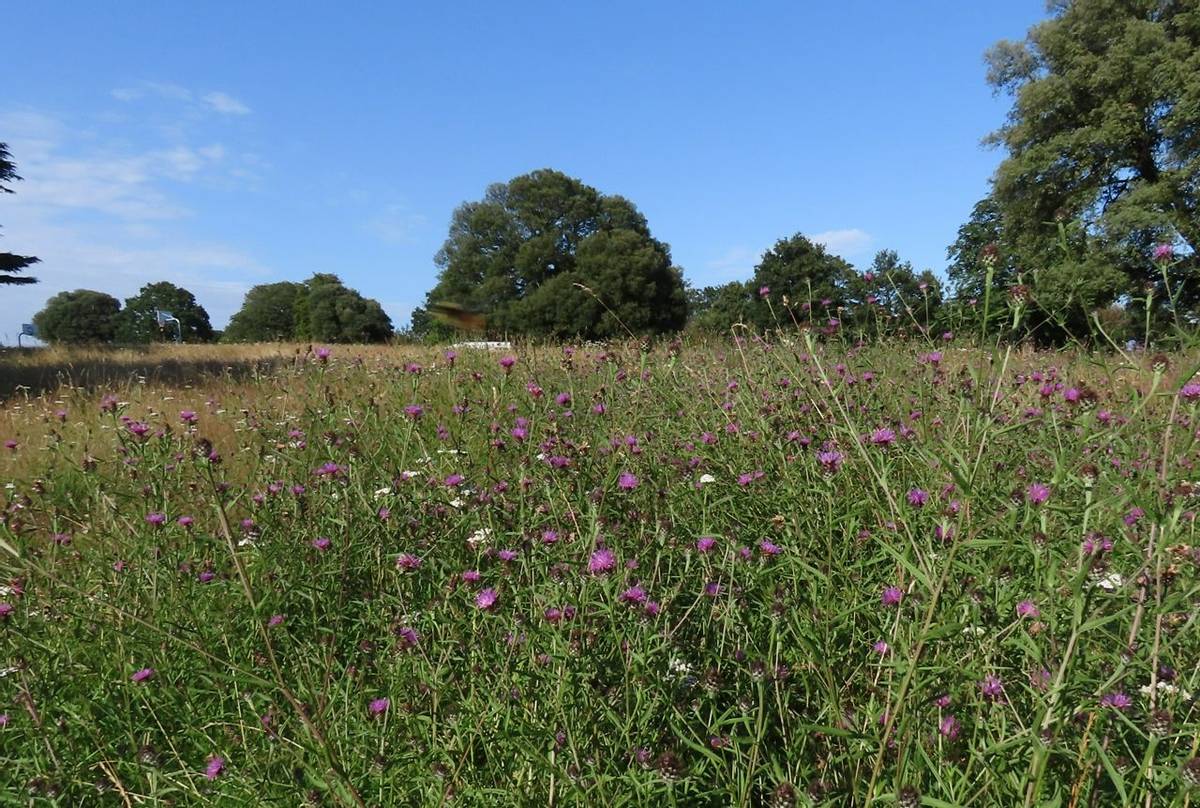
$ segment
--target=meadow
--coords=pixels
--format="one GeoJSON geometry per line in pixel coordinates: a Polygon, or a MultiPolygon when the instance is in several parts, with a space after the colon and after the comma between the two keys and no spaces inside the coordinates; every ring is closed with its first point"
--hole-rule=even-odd
{"type": "Polygon", "coordinates": [[[1188,806],[1199,799],[1200,542],[1197,538],[1200,354],[1043,352],[946,340],[861,346],[800,335],[791,340],[521,347],[509,353],[410,347],[162,348],[148,354],[27,353],[0,358],[10,382],[0,415],[3,519],[0,530],[0,805],[669,805],[1188,806]]]}

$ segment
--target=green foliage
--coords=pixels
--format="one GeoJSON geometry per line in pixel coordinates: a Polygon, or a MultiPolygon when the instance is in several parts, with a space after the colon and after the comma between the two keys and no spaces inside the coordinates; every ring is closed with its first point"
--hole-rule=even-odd
{"type": "Polygon", "coordinates": [[[847,307],[854,270],[846,261],[827,252],[823,246],[812,242],[799,233],[787,239],[781,239],[765,254],[755,268],[750,287],[753,296],[748,315],[750,322],[762,330],[791,326],[795,323],[829,325],[831,320],[841,320],[843,308],[847,307]],[[782,303],[783,310],[776,305],[776,301],[782,303]],[[763,289],[769,290],[769,294],[763,295],[763,289]]]}
{"type": "MultiPolygon", "coordinates": [[[[6,252],[0,252],[0,285],[20,285],[36,283],[37,279],[33,277],[18,275],[27,268],[41,260],[32,256],[24,256],[6,252]]],[[[5,143],[0,142],[0,193],[15,193],[7,183],[20,180],[20,176],[16,174],[16,168],[11,159],[11,155],[5,143]]]]}
{"type": "Polygon", "coordinates": [[[307,294],[298,296],[295,310],[297,338],[332,343],[372,343],[385,341],[392,336],[393,330],[390,319],[376,300],[364,298],[358,291],[347,288],[335,274],[317,274],[306,282],[307,294]]]}
{"type": "Polygon", "coordinates": [[[864,273],[851,275],[848,286],[849,324],[859,334],[865,337],[878,336],[889,332],[929,331],[939,314],[943,300],[942,283],[927,269],[918,274],[909,262],[901,260],[895,250],[881,250],[875,255],[871,267],[864,273]]]}
{"type": "MultiPolygon", "coordinates": [[[[663,333],[680,329],[686,318],[686,301],[680,269],[672,266],[668,246],[652,238],[645,219],[628,199],[606,195],[558,171],[540,170],[488,188],[483,200],[460,205],[453,216],[448,237],[436,258],[440,271],[438,283],[427,295],[428,304],[447,301],[487,314],[489,330],[500,333],[540,336],[600,338],[625,334],[663,333]]],[[[413,329],[419,336],[436,327],[424,307],[413,314],[413,329]]]]}
{"type": "Polygon", "coordinates": [[[377,301],[365,298],[355,290],[347,288],[336,275],[319,273],[304,283],[284,282],[256,286],[248,292],[242,309],[234,315],[223,336],[225,342],[312,341],[335,343],[381,342],[391,338],[393,331],[391,321],[377,301]]]}
{"type": "Polygon", "coordinates": [[[1024,43],[1001,42],[988,53],[988,80],[995,89],[1014,97],[1007,123],[989,138],[1008,152],[994,179],[992,208],[977,211],[953,248],[951,273],[964,293],[979,297],[982,273],[972,266],[981,239],[995,236],[1004,259],[996,270],[1001,283],[1013,282],[1008,273],[1019,267],[1029,283],[1035,270],[1034,304],[1048,320],[1071,321],[1079,310],[1104,308],[1123,295],[1137,295],[1147,285],[1158,302],[1192,312],[1200,302],[1200,285],[1190,280],[1198,266],[1196,251],[1200,244],[1200,58],[1200,11],[1195,4],[1162,0],[1075,0],[1055,5],[1053,17],[1032,28],[1024,43]],[[1183,256],[1173,271],[1189,282],[1177,285],[1170,296],[1152,254],[1158,243],[1175,244],[1183,256]],[[1064,262],[1055,223],[1080,222],[1071,246],[1075,259],[1064,262]],[[1066,305],[1071,311],[1047,311],[1042,307],[1066,305]]]}
{"type": "Polygon", "coordinates": [[[261,342],[286,341],[294,338],[296,329],[294,313],[297,299],[305,295],[306,289],[303,284],[292,282],[279,282],[254,286],[247,293],[241,309],[234,314],[222,335],[223,342],[261,342]]]}
{"type": "Polygon", "coordinates": [[[62,343],[75,344],[111,342],[115,338],[120,312],[120,304],[117,299],[105,293],[91,290],[78,290],[70,292],[62,292],[50,298],[43,309],[34,316],[33,321],[38,330],[39,338],[51,343],[62,343]]]}
{"type": "Polygon", "coordinates": [[[753,305],[754,299],[748,282],[732,281],[722,285],[689,290],[689,328],[700,332],[717,333],[728,332],[735,324],[748,322],[748,317],[753,305]]]}
{"type": "Polygon", "coordinates": [[[173,323],[161,329],[156,321],[155,309],[169,312],[179,320],[179,329],[183,342],[208,342],[215,339],[207,311],[199,305],[191,292],[166,281],[144,285],[137,295],[126,299],[125,306],[120,315],[115,339],[123,343],[146,343],[154,341],[173,341],[177,331],[173,323]]]}

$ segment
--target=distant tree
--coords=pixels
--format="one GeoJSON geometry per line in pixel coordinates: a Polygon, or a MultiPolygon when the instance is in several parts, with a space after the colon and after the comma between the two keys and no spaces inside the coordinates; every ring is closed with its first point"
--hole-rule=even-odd
{"type": "Polygon", "coordinates": [[[52,343],[66,343],[70,344],[111,342],[115,336],[120,309],[119,300],[107,294],[91,290],[77,290],[70,292],[62,292],[50,298],[43,309],[34,316],[33,321],[38,330],[39,338],[52,343]]]}
{"type": "Polygon", "coordinates": [[[358,292],[345,286],[335,274],[316,274],[306,282],[307,294],[303,305],[297,303],[297,338],[336,343],[370,343],[386,341],[394,334],[391,320],[377,301],[365,298],[358,292]]]}
{"type": "Polygon", "coordinates": [[[827,325],[830,319],[840,320],[849,301],[850,286],[854,276],[853,268],[844,260],[827,252],[823,246],[812,242],[799,233],[789,238],[780,240],[764,255],[755,269],[750,285],[755,301],[750,311],[750,317],[759,328],[766,329],[789,326],[794,322],[827,325]],[[763,297],[763,289],[768,291],[770,307],[763,297]]]}
{"type": "Polygon", "coordinates": [[[296,338],[295,315],[296,302],[299,297],[307,297],[307,289],[304,284],[287,281],[253,286],[247,293],[241,309],[234,314],[222,335],[222,342],[259,342],[288,341],[296,338]]]}
{"type": "Polygon", "coordinates": [[[142,343],[174,339],[176,332],[173,324],[160,329],[155,317],[155,309],[168,312],[179,320],[182,339],[186,342],[211,342],[214,336],[208,313],[199,305],[191,292],[166,281],[144,285],[136,296],[127,298],[119,320],[116,338],[119,342],[142,343]]]}
{"type": "MultiPolygon", "coordinates": [[[[427,294],[427,304],[450,302],[487,314],[490,331],[538,336],[602,338],[624,334],[626,329],[638,334],[670,332],[683,326],[687,311],[681,271],[672,265],[668,246],[652,237],[644,216],[624,197],[602,195],[595,189],[556,170],[539,170],[490,187],[482,200],[461,205],[452,216],[449,237],[435,259],[440,271],[437,285],[427,294]]],[[[434,326],[426,306],[413,313],[413,331],[434,326]]]]}
{"type": "Polygon", "coordinates": [[[956,296],[966,299],[982,299],[989,283],[989,266],[991,288],[1005,290],[1017,282],[1018,268],[1012,253],[1006,249],[1001,250],[1002,236],[1002,213],[996,198],[988,196],[978,202],[974,207],[968,221],[959,228],[955,242],[946,249],[949,263],[947,274],[956,296]]]}
{"type": "Polygon", "coordinates": [[[995,212],[1000,250],[1021,272],[1047,318],[1057,321],[1103,308],[1122,294],[1138,294],[1148,285],[1160,302],[1167,298],[1161,267],[1153,259],[1156,244],[1174,244],[1177,258],[1167,274],[1174,292],[1182,291],[1181,305],[1193,309],[1200,303],[1200,286],[1192,279],[1200,265],[1200,65],[1200,14],[1195,3],[1181,0],[1057,0],[1051,4],[1052,17],[1031,28],[1024,42],[1001,41],[988,52],[988,82],[1014,99],[1007,122],[989,140],[1008,151],[992,183],[995,212]],[[1065,304],[1069,310],[1064,316],[1050,308],[1065,304]],[[1064,246],[1059,223],[1068,229],[1064,246]]]}
{"type": "Polygon", "coordinates": [[[938,313],[943,300],[942,283],[928,270],[917,273],[909,262],[901,260],[895,250],[884,250],[877,252],[869,269],[860,275],[853,276],[849,285],[852,324],[869,336],[897,330],[925,330],[932,324],[938,313]]]}
{"type": "Polygon", "coordinates": [[[749,323],[748,315],[754,303],[754,297],[748,283],[740,281],[732,281],[719,286],[712,286],[689,290],[689,315],[688,328],[701,332],[720,333],[728,332],[735,323],[749,323]]]}
{"type": "MultiPolygon", "coordinates": [[[[38,279],[28,276],[17,275],[39,261],[37,257],[18,255],[6,252],[0,252],[0,285],[15,285],[36,283],[38,279]]],[[[11,159],[7,144],[0,142],[0,193],[14,193],[13,189],[7,184],[22,179],[16,172],[16,168],[11,159]]]]}

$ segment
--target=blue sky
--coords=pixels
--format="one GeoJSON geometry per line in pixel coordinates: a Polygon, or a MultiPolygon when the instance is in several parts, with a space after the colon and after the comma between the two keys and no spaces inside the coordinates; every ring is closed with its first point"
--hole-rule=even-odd
{"type": "Polygon", "coordinates": [[[1002,156],[980,147],[980,139],[1004,120],[1009,101],[993,97],[984,81],[983,50],[1000,38],[1019,38],[1044,15],[1044,0],[850,2],[401,4],[109,3],[24,3],[7,10],[4,90],[0,97],[0,141],[8,142],[25,181],[0,201],[3,249],[40,256],[39,285],[1,288],[0,338],[7,344],[53,292],[90,287],[124,298],[149,281],[170,280],[191,289],[221,328],[253,284],[333,272],[382,304],[400,326],[437,277],[433,261],[456,205],[481,196],[488,184],[548,166],[635,201],[692,284],[705,285],[747,278],[760,255],[778,239],[801,231],[861,267],[886,246],[919,267],[943,271],[946,249],[1002,156]]]}

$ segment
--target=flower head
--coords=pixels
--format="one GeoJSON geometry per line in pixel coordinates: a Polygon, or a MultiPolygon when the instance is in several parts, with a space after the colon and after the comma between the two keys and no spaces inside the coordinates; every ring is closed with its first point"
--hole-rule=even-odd
{"type": "Polygon", "coordinates": [[[589,573],[596,575],[603,575],[612,571],[616,565],[616,558],[614,553],[610,550],[606,548],[600,548],[593,552],[589,558],[587,568],[589,573]]]}
{"type": "Polygon", "coordinates": [[[205,770],[205,775],[206,779],[213,780],[222,774],[225,768],[225,761],[221,756],[215,755],[208,759],[205,770]]]}
{"type": "Polygon", "coordinates": [[[894,586],[890,586],[884,589],[881,598],[882,605],[887,606],[896,606],[900,604],[903,598],[903,591],[899,588],[894,586]]]}
{"type": "Polygon", "coordinates": [[[1051,492],[1049,487],[1043,484],[1034,482],[1028,487],[1026,494],[1028,501],[1032,504],[1039,505],[1045,502],[1049,497],[1051,492]]]}
{"type": "Polygon", "coordinates": [[[141,683],[146,681],[153,677],[155,673],[154,669],[150,668],[144,668],[135,672],[130,678],[134,683],[141,683]]]}
{"type": "Polygon", "coordinates": [[[489,610],[494,606],[498,599],[498,594],[496,590],[492,588],[487,588],[479,592],[474,599],[475,605],[480,609],[485,611],[489,610]]]}
{"type": "Polygon", "coordinates": [[[368,706],[368,712],[371,717],[378,717],[387,711],[390,706],[390,699],[386,697],[372,699],[368,706]]]}

